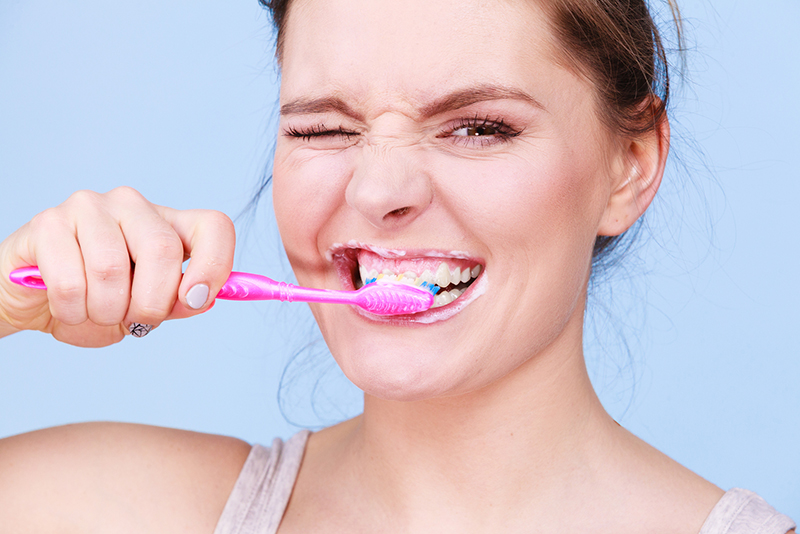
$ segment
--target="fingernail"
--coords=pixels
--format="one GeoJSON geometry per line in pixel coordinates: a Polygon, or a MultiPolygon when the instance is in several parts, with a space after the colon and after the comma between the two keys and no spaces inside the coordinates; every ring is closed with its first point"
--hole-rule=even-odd
{"type": "Polygon", "coordinates": [[[204,284],[197,284],[188,291],[186,295],[186,302],[191,308],[196,310],[202,308],[209,296],[209,287],[204,284]]]}
{"type": "Polygon", "coordinates": [[[142,338],[151,332],[153,328],[153,325],[138,323],[132,323],[129,327],[129,331],[131,335],[138,338],[142,338]]]}

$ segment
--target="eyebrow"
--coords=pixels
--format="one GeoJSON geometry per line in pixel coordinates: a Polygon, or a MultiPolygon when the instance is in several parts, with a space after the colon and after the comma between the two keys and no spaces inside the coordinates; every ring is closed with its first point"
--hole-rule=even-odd
{"type": "Polygon", "coordinates": [[[497,85],[486,84],[454,91],[420,108],[420,115],[425,119],[449,111],[460,109],[480,102],[505,99],[520,100],[541,109],[545,109],[536,99],[519,89],[497,85]]]}
{"type": "Polygon", "coordinates": [[[342,98],[335,96],[315,98],[300,98],[287,103],[281,106],[280,111],[280,115],[305,114],[318,114],[336,112],[350,117],[359,121],[363,121],[363,116],[348,105],[342,98]]]}
{"type": "MultiPolygon", "coordinates": [[[[506,99],[519,100],[541,109],[546,109],[536,99],[519,89],[497,85],[484,84],[454,91],[443,96],[421,107],[418,112],[423,119],[428,118],[449,111],[460,109],[480,102],[506,99]]],[[[280,111],[281,115],[304,114],[339,113],[363,122],[363,115],[352,108],[341,98],[337,96],[328,96],[317,98],[300,98],[282,105],[280,111]]]]}

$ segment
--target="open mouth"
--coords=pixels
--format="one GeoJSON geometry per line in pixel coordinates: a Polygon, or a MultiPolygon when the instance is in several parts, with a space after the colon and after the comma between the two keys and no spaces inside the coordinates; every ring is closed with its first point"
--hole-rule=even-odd
{"type": "Polygon", "coordinates": [[[439,308],[457,301],[465,294],[482,272],[483,267],[478,261],[465,258],[421,255],[407,258],[405,251],[375,251],[364,248],[348,248],[343,251],[347,267],[350,271],[350,278],[356,290],[375,279],[383,279],[388,278],[415,286],[434,285],[439,288],[435,295],[432,308],[439,308]]]}

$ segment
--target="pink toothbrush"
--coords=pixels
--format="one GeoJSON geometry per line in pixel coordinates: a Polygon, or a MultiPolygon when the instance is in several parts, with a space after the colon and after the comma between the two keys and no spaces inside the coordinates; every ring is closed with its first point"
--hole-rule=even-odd
{"type": "MultiPolygon", "coordinates": [[[[215,298],[230,300],[270,300],[327,303],[337,303],[357,305],[369,312],[380,315],[397,315],[415,313],[427,310],[433,305],[434,295],[439,290],[438,286],[425,283],[418,287],[394,281],[382,279],[378,281],[372,281],[356,291],[343,291],[306,288],[283,282],[278,282],[264,276],[233,271],[215,298]]],[[[9,278],[13,282],[26,287],[37,289],[47,289],[36,266],[17,269],[10,274],[9,278]]]]}

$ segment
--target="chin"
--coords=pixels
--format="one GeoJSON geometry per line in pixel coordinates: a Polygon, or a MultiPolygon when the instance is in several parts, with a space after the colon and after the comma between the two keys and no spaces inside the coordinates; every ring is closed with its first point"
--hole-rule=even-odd
{"type": "Polygon", "coordinates": [[[385,400],[398,401],[418,401],[442,396],[450,394],[462,384],[464,378],[458,370],[463,370],[465,366],[463,361],[458,361],[457,355],[464,352],[455,349],[452,345],[447,349],[429,346],[425,349],[419,349],[427,344],[424,340],[420,342],[415,336],[407,336],[403,339],[396,339],[364,336],[359,339],[350,339],[348,343],[332,345],[335,359],[348,379],[366,394],[385,400]]]}

